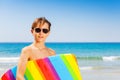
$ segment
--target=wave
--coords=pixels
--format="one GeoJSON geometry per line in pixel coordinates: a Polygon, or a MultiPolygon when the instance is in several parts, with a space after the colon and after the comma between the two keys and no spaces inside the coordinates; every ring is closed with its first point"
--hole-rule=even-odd
{"type": "Polygon", "coordinates": [[[5,63],[14,62],[18,62],[19,57],[1,57],[0,59],[0,63],[5,63]]]}
{"type": "Polygon", "coordinates": [[[120,60],[120,56],[84,56],[78,57],[77,55],[77,59],[80,60],[94,60],[107,61],[113,61],[120,60]]]}
{"type": "MultiPolygon", "coordinates": [[[[97,60],[104,61],[113,61],[120,60],[120,56],[82,56],[78,57],[77,55],[77,59],[80,60],[95,60],[99,61],[97,60]]],[[[6,63],[9,62],[7,63],[12,62],[18,62],[19,57],[0,57],[0,63],[6,63]]]]}
{"type": "Polygon", "coordinates": [[[104,56],[102,59],[105,61],[111,61],[120,60],[120,56],[104,56]]]}
{"type": "Polygon", "coordinates": [[[104,67],[100,66],[83,66],[78,68],[81,70],[97,70],[104,69],[104,67]]]}
{"type": "Polygon", "coordinates": [[[79,67],[81,71],[82,70],[92,70],[94,68],[91,66],[87,66],[85,67],[79,67]]]}

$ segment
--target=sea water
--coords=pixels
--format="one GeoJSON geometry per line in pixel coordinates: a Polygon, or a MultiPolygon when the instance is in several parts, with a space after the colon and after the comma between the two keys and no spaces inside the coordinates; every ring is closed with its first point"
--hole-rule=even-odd
{"type": "MultiPolygon", "coordinates": [[[[46,46],[53,49],[54,51],[55,49],[56,54],[63,54],[70,53],[74,54],[77,58],[78,63],[80,68],[80,70],[102,70],[110,72],[108,71],[112,70],[116,70],[116,71],[120,70],[120,43],[67,43],[63,42],[65,43],[46,43],[46,46]]],[[[31,44],[32,43],[22,43],[18,42],[20,43],[0,43],[0,77],[2,73],[3,72],[17,64],[22,48],[31,44]]]]}

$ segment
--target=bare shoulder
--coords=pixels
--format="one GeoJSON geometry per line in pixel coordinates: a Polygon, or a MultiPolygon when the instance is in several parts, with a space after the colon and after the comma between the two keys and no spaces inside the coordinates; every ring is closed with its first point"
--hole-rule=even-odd
{"type": "Polygon", "coordinates": [[[53,49],[49,48],[48,49],[51,54],[52,55],[56,55],[55,51],[53,49]]]}
{"type": "Polygon", "coordinates": [[[20,55],[19,63],[22,64],[22,62],[26,63],[26,60],[27,62],[30,57],[30,53],[31,47],[29,46],[27,46],[23,48],[20,55]]]}
{"type": "Polygon", "coordinates": [[[31,46],[27,46],[23,48],[22,51],[22,52],[26,52],[25,53],[30,51],[31,50],[31,46]]]}
{"type": "Polygon", "coordinates": [[[31,51],[31,46],[27,46],[23,48],[21,52],[21,55],[23,55],[26,56],[24,55],[29,56],[31,51]]]}

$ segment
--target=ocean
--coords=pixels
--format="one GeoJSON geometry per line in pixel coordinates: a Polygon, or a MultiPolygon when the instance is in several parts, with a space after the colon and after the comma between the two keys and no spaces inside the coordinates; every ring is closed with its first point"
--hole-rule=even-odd
{"type": "MultiPolygon", "coordinates": [[[[101,79],[103,80],[107,80],[107,79],[112,80],[119,80],[120,78],[120,47],[120,43],[93,43],[67,43],[63,42],[65,43],[46,43],[46,46],[55,50],[56,54],[62,54],[71,53],[76,55],[78,62],[78,64],[80,68],[81,73],[83,76],[83,80],[94,80],[98,79],[98,76],[102,75],[101,79]],[[93,74],[90,76],[91,72],[93,74]],[[111,75],[112,77],[112,79],[110,77],[111,75]],[[107,75],[108,77],[106,77],[107,75]],[[103,78],[107,78],[105,79],[103,78]]],[[[24,43],[21,42],[17,43],[0,43],[0,76],[7,70],[12,67],[16,65],[17,65],[18,59],[20,55],[21,51],[22,48],[31,44],[32,43],[24,43]]]]}

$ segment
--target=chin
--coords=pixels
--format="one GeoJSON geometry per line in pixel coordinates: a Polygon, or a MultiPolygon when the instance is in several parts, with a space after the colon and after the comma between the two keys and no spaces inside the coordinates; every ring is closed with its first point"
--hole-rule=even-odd
{"type": "Polygon", "coordinates": [[[40,39],[42,40],[37,40],[37,42],[44,42],[44,40],[40,39]]]}

